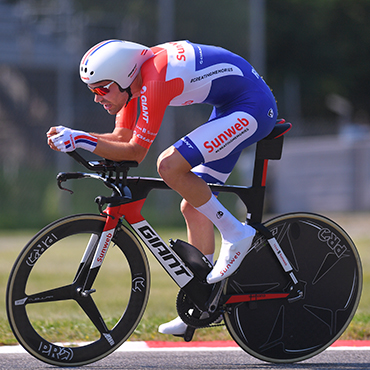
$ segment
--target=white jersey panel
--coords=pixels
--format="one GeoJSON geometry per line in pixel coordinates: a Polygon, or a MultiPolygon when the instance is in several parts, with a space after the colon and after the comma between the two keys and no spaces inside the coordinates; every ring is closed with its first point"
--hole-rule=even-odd
{"type": "Polygon", "coordinates": [[[188,105],[196,103],[201,103],[205,101],[210,92],[213,80],[219,78],[226,76],[233,75],[243,76],[242,71],[234,65],[229,63],[220,63],[209,66],[205,68],[196,70],[195,55],[193,45],[185,41],[180,42],[168,43],[158,46],[167,50],[168,57],[168,61],[166,77],[166,81],[181,77],[184,83],[184,89],[181,95],[174,98],[169,105],[174,106],[188,105]]]}
{"type": "Polygon", "coordinates": [[[214,79],[230,75],[236,75],[243,76],[242,71],[238,68],[231,64],[227,63],[220,63],[192,73],[192,77],[189,79],[184,79],[185,84],[183,93],[179,96],[174,98],[169,105],[187,105],[195,103],[201,103],[205,101],[208,96],[214,79]]]}

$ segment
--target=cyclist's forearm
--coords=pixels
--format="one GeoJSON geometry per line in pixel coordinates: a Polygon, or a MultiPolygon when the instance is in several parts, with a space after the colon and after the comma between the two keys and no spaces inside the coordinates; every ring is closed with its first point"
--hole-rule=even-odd
{"type": "Polygon", "coordinates": [[[93,154],[115,161],[121,161],[125,160],[136,161],[140,163],[145,157],[147,150],[139,145],[131,141],[129,142],[122,142],[118,141],[110,140],[103,136],[98,137],[98,142],[93,154]]]}
{"type": "Polygon", "coordinates": [[[108,141],[128,142],[132,139],[133,131],[128,129],[121,128],[117,128],[111,133],[89,133],[92,135],[98,138],[98,139],[101,138],[108,141]]]}

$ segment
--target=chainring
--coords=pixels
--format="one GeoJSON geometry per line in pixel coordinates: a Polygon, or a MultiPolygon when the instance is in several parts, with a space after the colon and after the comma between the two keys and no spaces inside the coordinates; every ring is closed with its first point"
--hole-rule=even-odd
{"type": "Polygon", "coordinates": [[[176,305],[178,313],[181,319],[189,326],[196,328],[206,327],[213,323],[220,318],[221,312],[216,310],[213,314],[206,311],[200,311],[194,304],[186,294],[183,290],[180,290],[177,297],[176,305]]]}

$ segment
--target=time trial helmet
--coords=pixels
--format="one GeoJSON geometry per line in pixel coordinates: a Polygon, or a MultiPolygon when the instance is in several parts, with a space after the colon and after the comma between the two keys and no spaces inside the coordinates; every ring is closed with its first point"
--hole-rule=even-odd
{"type": "Polygon", "coordinates": [[[127,89],[138,74],[143,63],[154,55],[150,48],[136,43],[120,40],[113,39],[100,42],[87,51],[83,57],[80,64],[80,76],[83,82],[87,84],[93,84],[105,80],[110,80],[114,81],[123,89],[127,89]]]}

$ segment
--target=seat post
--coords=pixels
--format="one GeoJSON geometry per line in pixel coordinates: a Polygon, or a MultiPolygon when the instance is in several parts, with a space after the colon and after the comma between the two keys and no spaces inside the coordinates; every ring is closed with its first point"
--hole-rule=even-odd
{"type": "Polygon", "coordinates": [[[264,139],[258,142],[256,146],[255,156],[253,177],[251,190],[252,196],[249,201],[248,206],[248,212],[251,216],[249,222],[250,224],[257,223],[261,223],[262,221],[263,210],[264,206],[265,190],[267,175],[268,163],[270,159],[277,160],[281,158],[283,143],[283,135],[274,139],[264,139]]]}

